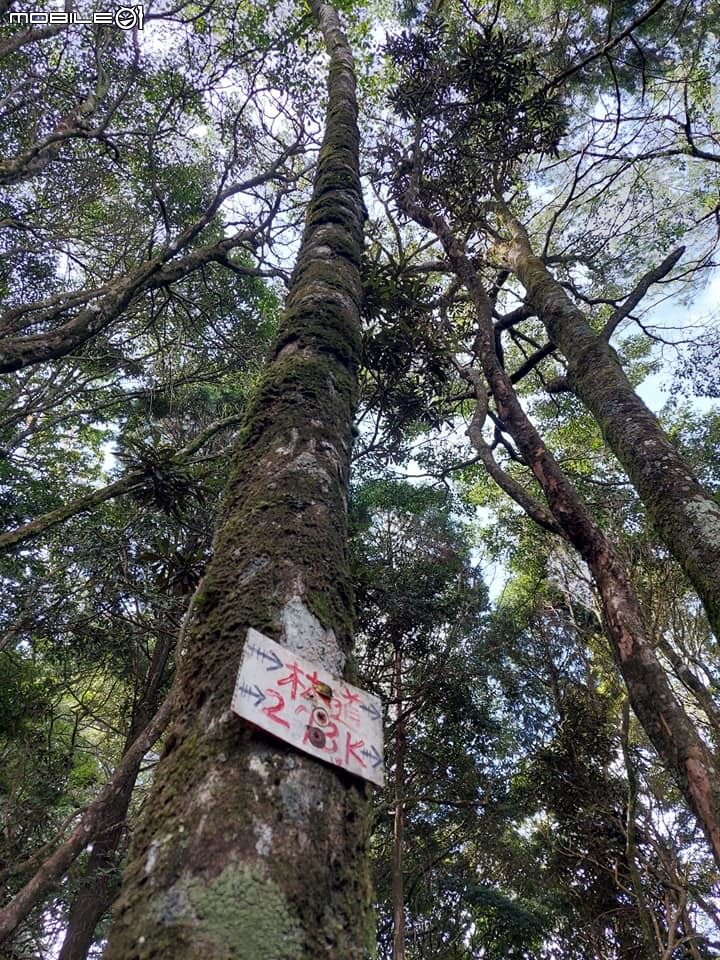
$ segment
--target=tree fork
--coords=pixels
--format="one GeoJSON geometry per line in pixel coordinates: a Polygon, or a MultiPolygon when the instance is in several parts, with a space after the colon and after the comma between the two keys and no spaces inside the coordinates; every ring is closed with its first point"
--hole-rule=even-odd
{"type": "Polygon", "coordinates": [[[403,203],[410,216],[437,236],[456,273],[468,290],[475,306],[477,329],[474,350],[496,403],[499,415],[540,485],[558,525],[589,567],[601,598],[605,628],[634,711],[704,832],[716,862],[720,867],[720,781],[714,759],[691,720],[674,694],[667,677],[647,637],[638,600],[627,571],[612,545],[597,525],[567,477],[552,456],[522,408],[509,377],[496,356],[491,303],[477,273],[445,221],[406,196],[403,203]]]}
{"type": "Polygon", "coordinates": [[[720,504],[703,488],[682,456],[670,442],[656,418],[634,391],[614,351],[603,336],[595,334],[581,310],[576,307],[541,259],[533,254],[528,235],[522,224],[506,210],[501,214],[512,235],[512,240],[503,251],[509,265],[525,288],[528,300],[544,324],[549,337],[567,360],[567,384],[595,417],[610,448],[624,468],[646,508],[650,519],[663,541],[680,564],[703,602],[714,635],[720,639],[720,504]]]}
{"type": "Polygon", "coordinates": [[[195,959],[224,960],[241,955],[245,960],[359,960],[367,955],[372,916],[367,853],[367,785],[256,730],[230,712],[230,700],[247,630],[252,626],[339,675],[348,661],[353,629],[352,595],[346,555],[346,498],[360,347],[360,263],[365,212],[359,179],[357,113],[353,59],[333,8],[317,0],[310,1],[330,55],[326,127],[304,233],[284,313],[269,363],[251,399],[238,440],[212,560],[192,601],[178,673],[179,692],[172,726],[145,811],[137,827],[105,960],[195,959]]]}

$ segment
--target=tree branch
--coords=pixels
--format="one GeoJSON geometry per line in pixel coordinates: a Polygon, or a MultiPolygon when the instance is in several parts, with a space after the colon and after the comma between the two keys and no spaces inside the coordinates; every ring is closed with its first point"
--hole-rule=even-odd
{"type": "Polygon", "coordinates": [[[538,525],[555,534],[564,536],[550,510],[537,500],[519,483],[501,468],[495,460],[491,449],[482,436],[482,429],[487,413],[487,401],[485,388],[479,373],[469,365],[460,368],[461,375],[473,385],[477,399],[476,407],[467,430],[471,443],[477,451],[488,473],[501,489],[511,497],[538,525]]]}
{"type": "Polygon", "coordinates": [[[544,92],[550,91],[595,60],[607,55],[613,49],[617,46],[635,30],[649,19],[665,4],[668,0],[655,0],[648,9],[621,32],[591,53],[578,63],[573,65],[552,79],[545,87],[544,92]]]}
{"type": "MultiPolygon", "coordinates": [[[[116,481],[92,492],[81,496],[64,505],[10,531],[0,534],[0,549],[17,545],[36,537],[73,516],[92,509],[108,500],[144,486],[148,479],[147,472],[140,470],[135,470],[116,481]]],[[[181,465],[200,449],[216,434],[227,427],[239,423],[242,419],[242,413],[212,423],[197,437],[174,455],[172,462],[177,465],[181,465]]]]}
{"type": "Polygon", "coordinates": [[[511,383],[515,384],[519,382],[539,364],[544,359],[553,353],[556,348],[554,343],[548,342],[525,360],[510,377],[511,383]]]}
{"type": "Polygon", "coordinates": [[[96,50],[96,58],[98,75],[95,89],[76,107],[60,119],[51,133],[14,158],[0,161],[0,184],[7,185],[14,184],[39,174],[55,158],[66,141],[73,138],[85,138],[93,136],[93,132],[86,128],[87,121],[96,111],[107,94],[109,87],[109,77],[101,65],[102,53],[100,46],[96,50]]]}
{"type": "Polygon", "coordinates": [[[685,252],[685,246],[679,246],[668,255],[659,266],[649,271],[643,276],[634,289],[626,299],[613,313],[601,331],[600,336],[608,342],[611,338],[618,326],[639,303],[644,297],[652,284],[661,280],[670,272],[685,252]]]}
{"type": "MultiPolygon", "coordinates": [[[[42,333],[0,340],[0,373],[12,372],[27,366],[62,357],[79,348],[96,334],[116,321],[131,304],[147,291],[165,286],[187,275],[207,263],[215,261],[223,262],[229,251],[253,240],[262,228],[260,227],[240,232],[215,244],[197,248],[178,260],[166,263],[177,252],[179,240],[169,246],[159,255],[123,277],[94,291],[75,292],[67,298],[76,301],[81,298],[90,304],[60,326],[42,333]]],[[[68,304],[60,304],[32,320],[33,324],[45,322],[65,312],[68,304]]],[[[269,272],[236,265],[236,269],[250,276],[266,276],[269,272]]]]}

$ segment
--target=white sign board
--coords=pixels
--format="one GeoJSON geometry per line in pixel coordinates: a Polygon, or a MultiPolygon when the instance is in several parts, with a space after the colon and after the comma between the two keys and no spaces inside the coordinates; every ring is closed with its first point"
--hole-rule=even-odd
{"type": "Polygon", "coordinates": [[[305,752],[382,786],[384,782],[382,708],[378,698],[334,676],[251,628],[248,632],[232,701],[232,710],[248,721],[305,752]]]}

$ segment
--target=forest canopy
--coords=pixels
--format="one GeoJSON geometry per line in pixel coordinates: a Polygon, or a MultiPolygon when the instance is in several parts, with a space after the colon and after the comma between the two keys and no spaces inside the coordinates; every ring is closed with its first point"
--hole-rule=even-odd
{"type": "Polygon", "coordinates": [[[720,13],[702,0],[339,1],[151,0],[109,24],[88,5],[42,3],[33,22],[15,0],[0,1],[0,956],[20,960],[387,958],[393,960],[704,960],[720,953],[720,496],[719,458],[720,13]],[[229,703],[249,627],[383,700],[386,786],[380,788],[300,752],[233,715],[229,703]]]}

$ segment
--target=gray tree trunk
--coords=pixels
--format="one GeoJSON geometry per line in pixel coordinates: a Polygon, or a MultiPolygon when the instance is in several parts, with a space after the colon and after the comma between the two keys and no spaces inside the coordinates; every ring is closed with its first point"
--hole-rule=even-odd
{"type": "Polygon", "coordinates": [[[327,121],[304,235],[274,353],[254,393],[238,442],[212,561],[192,604],[179,665],[179,688],[174,721],[145,811],[137,827],[106,953],[107,960],[311,960],[358,960],[365,957],[372,932],[370,887],[366,851],[368,789],[362,781],[309,757],[256,730],[229,711],[231,696],[247,629],[253,627],[337,674],[347,667],[353,630],[352,596],[346,560],[346,496],[360,344],[360,261],[365,213],[359,181],[355,86],[352,56],[331,6],[310,0],[330,54],[327,121]]]}
{"type": "Polygon", "coordinates": [[[693,475],[691,468],[668,439],[656,418],[634,391],[615,352],[604,338],[593,331],[584,315],[570,299],[539,257],[534,255],[524,228],[513,217],[505,216],[514,236],[506,251],[509,264],[525,288],[528,300],[546,327],[549,336],[567,360],[567,385],[590,410],[597,421],[609,446],[624,468],[646,508],[649,517],[666,546],[681,565],[701,599],[716,637],[720,638],[720,505],[693,475]]]}

